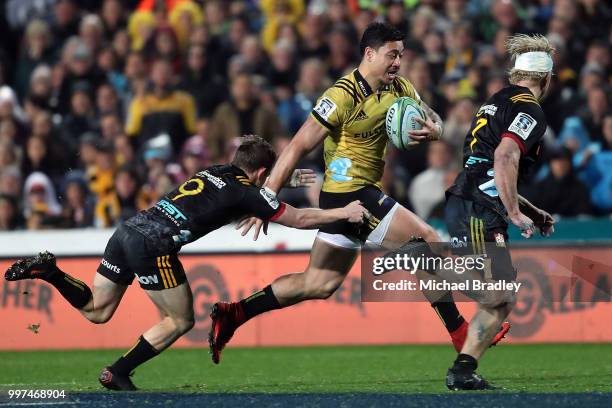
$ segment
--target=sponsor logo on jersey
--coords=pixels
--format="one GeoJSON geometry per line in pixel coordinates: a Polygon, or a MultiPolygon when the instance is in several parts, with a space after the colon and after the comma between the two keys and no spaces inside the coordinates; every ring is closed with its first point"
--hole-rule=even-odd
{"type": "Polygon", "coordinates": [[[336,104],[330,99],[324,96],[318,103],[315,107],[314,110],[319,116],[325,120],[328,120],[331,115],[337,108],[336,104]]]}
{"type": "Polygon", "coordinates": [[[484,163],[489,162],[489,160],[485,158],[481,158],[476,156],[469,156],[469,157],[464,167],[466,167],[479,163],[484,163]]]}
{"type": "Polygon", "coordinates": [[[516,134],[524,140],[528,138],[530,134],[537,124],[537,121],[533,117],[526,113],[520,112],[516,116],[508,129],[511,132],[516,134]]]}
{"type": "Polygon", "coordinates": [[[161,211],[178,226],[184,221],[188,219],[177,207],[168,201],[165,200],[161,200],[154,206],[161,211]]]}
{"type": "Polygon", "coordinates": [[[358,83],[359,87],[360,87],[363,94],[367,96],[369,95],[369,93],[365,85],[363,80],[359,80],[358,83]]]}
{"type": "Polygon", "coordinates": [[[467,242],[467,236],[463,236],[463,238],[455,237],[451,237],[450,244],[451,248],[467,248],[468,243],[467,242]]]}
{"type": "Polygon", "coordinates": [[[103,258],[101,262],[103,266],[104,266],[108,269],[118,274],[122,272],[121,271],[119,267],[115,265],[112,264],[105,259],[103,258]]]}
{"type": "Polygon", "coordinates": [[[386,131],[385,126],[382,125],[372,130],[369,130],[365,132],[357,133],[356,132],[354,136],[357,138],[362,138],[377,137],[385,133],[386,131]]]}
{"type": "Polygon", "coordinates": [[[261,196],[266,200],[271,207],[272,208],[276,210],[279,206],[279,202],[275,195],[274,195],[269,192],[264,188],[261,188],[260,191],[261,196]]]}
{"type": "Polygon", "coordinates": [[[213,175],[207,171],[201,171],[196,174],[196,176],[205,178],[218,188],[220,189],[226,186],[226,183],[220,178],[213,175]]]}
{"type": "Polygon", "coordinates": [[[483,113],[488,115],[493,116],[496,114],[498,108],[497,106],[493,104],[489,104],[489,105],[482,105],[478,111],[477,116],[481,116],[483,113]]]}
{"type": "Polygon", "coordinates": [[[157,275],[141,276],[140,276],[136,274],[136,276],[139,282],[144,285],[148,285],[157,284],[159,283],[159,279],[157,275]]]}
{"type": "Polygon", "coordinates": [[[368,119],[368,117],[363,110],[359,111],[359,112],[355,118],[355,121],[359,121],[368,119]]]}
{"type": "Polygon", "coordinates": [[[329,171],[333,174],[331,176],[332,180],[339,182],[344,182],[352,180],[353,178],[352,176],[348,176],[348,171],[352,166],[352,161],[348,158],[338,158],[333,160],[328,167],[329,171]]]}

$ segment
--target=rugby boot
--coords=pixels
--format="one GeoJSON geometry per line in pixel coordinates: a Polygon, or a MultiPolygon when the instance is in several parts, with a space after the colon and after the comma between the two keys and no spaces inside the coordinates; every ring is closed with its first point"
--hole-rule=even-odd
{"type": "Polygon", "coordinates": [[[5,279],[8,281],[14,281],[26,279],[45,278],[52,274],[56,271],[56,259],[54,255],[48,251],[44,251],[35,256],[21,259],[11,265],[5,273],[5,279]]]}
{"type": "Polygon", "coordinates": [[[446,385],[448,389],[452,391],[471,390],[493,390],[498,389],[496,388],[474,371],[470,370],[458,370],[451,368],[448,369],[446,379],[446,385]]]}
{"type": "Polygon", "coordinates": [[[128,376],[119,375],[111,371],[110,367],[105,367],[102,371],[99,377],[99,381],[101,385],[110,390],[119,391],[134,391],[138,390],[133,383],[130,378],[131,374],[128,376]]]}
{"type": "Polygon", "coordinates": [[[213,363],[219,364],[221,353],[225,346],[231,339],[235,331],[245,320],[242,308],[239,303],[233,303],[219,302],[214,304],[210,314],[211,320],[211,328],[209,334],[209,350],[213,363]]]}

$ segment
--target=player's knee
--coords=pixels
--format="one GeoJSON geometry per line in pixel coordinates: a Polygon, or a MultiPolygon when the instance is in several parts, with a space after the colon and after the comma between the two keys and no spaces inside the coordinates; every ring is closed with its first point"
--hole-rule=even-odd
{"type": "Polygon", "coordinates": [[[185,316],[173,318],[173,321],[176,328],[177,333],[181,335],[186,333],[191,330],[194,326],[195,324],[195,320],[193,316],[193,315],[189,316],[185,316]]]}
{"type": "Polygon", "coordinates": [[[507,309],[511,310],[513,306],[516,301],[516,296],[514,292],[510,290],[506,291],[491,291],[487,292],[483,304],[485,306],[494,309],[507,309]]]}
{"type": "Polygon", "coordinates": [[[327,299],[332,296],[340,285],[341,285],[342,281],[331,280],[333,281],[328,281],[318,285],[316,288],[312,288],[311,291],[313,298],[318,299],[327,299]]]}
{"type": "Polygon", "coordinates": [[[112,312],[108,312],[103,310],[99,311],[97,311],[86,315],[87,319],[91,322],[95,324],[102,324],[106,323],[110,320],[112,316],[112,312]]]}

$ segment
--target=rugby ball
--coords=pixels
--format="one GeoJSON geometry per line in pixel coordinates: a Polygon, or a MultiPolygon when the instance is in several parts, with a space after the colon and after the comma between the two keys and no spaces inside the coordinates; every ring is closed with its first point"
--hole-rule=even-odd
{"type": "Polygon", "coordinates": [[[408,145],[412,140],[408,134],[409,131],[422,129],[422,125],[414,119],[419,118],[425,120],[425,115],[418,102],[409,97],[399,97],[388,109],[385,122],[387,135],[395,147],[401,150],[407,150],[412,148],[416,145],[408,145]]]}

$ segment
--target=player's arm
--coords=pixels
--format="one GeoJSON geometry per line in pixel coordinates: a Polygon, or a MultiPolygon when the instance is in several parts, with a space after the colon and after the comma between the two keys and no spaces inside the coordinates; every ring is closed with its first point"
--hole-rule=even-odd
{"type": "Polygon", "coordinates": [[[344,220],[354,223],[361,223],[365,218],[369,217],[369,214],[359,201],[354,201],[342,208],[328,209],[323,210],[315,208],[298,209],[284,203],[284,211],[279,215],[270,219],[270,221],[294,228],[303,229],[312,229],[317,228],[322,225],[344,220]]]}
{"type": "Polygon", "coordinates": [[[513,104],[508,117],[509,124],[501,136],[501,141],[496,150],[494,158],[495,182],[501,199],[513,224],[520,228],[523,232],[523,236],[529,238],[535,230],[535,224],[544,235],[552,233],[552,217],[547,213],[539,209],[518,195],[517,188],[518,171],[521,154],[527,154],[542,138],[546,129],[546,121],[542,110],[535,101],[524,101],[513,104]]]}
{"type": "Polygon", "coordinates": [[[535,227],[531,218],[521,212],[519,204],[517,187],[519,160],[520,160],[521,151],[517,143],[509,137],[503,137],[494,154],[494,165],[495,183],[501,200],[513,224],[520,228],[524,237],[528,238],[533,234],[535,227]]]}
{"type": "Polygon", "coordinates": [[[278,193],[293,173],[298,161],[305,155],[321,143],[329,131],[322,126],[311,116],[309,116],[287,147],[283,150],[271,172],[270,176],[264,185],[274,192],[278,193]]]}

